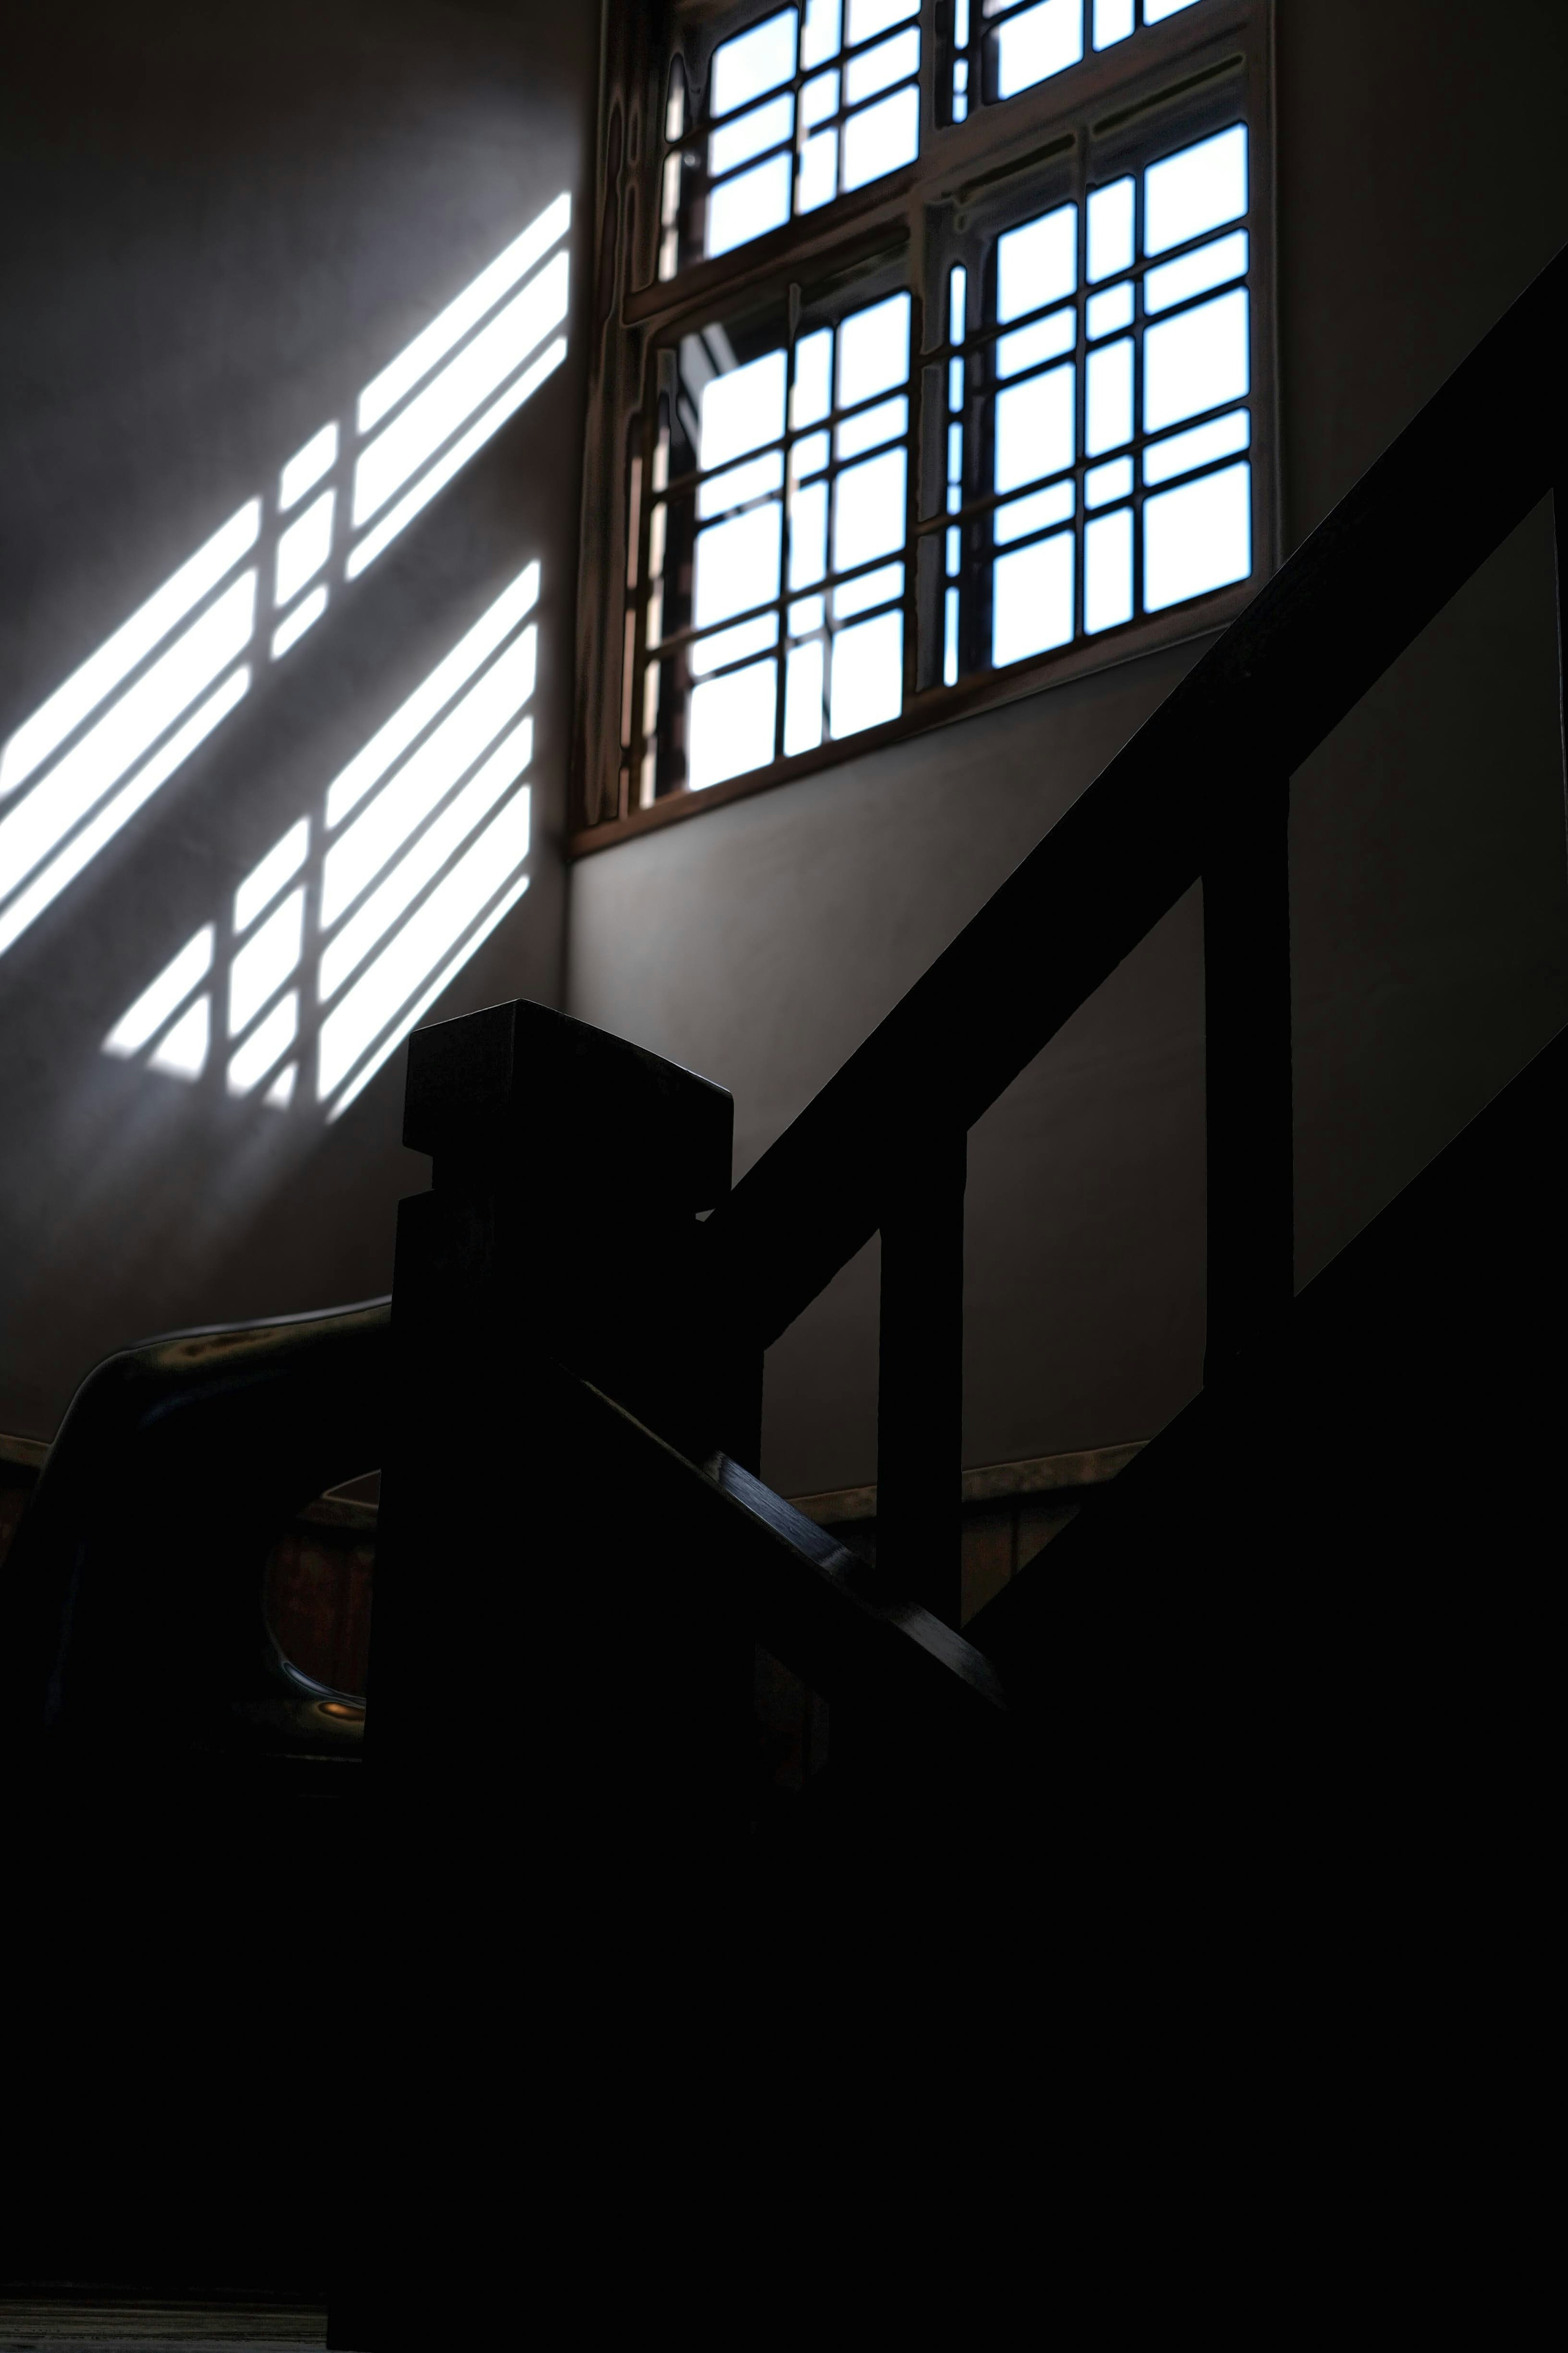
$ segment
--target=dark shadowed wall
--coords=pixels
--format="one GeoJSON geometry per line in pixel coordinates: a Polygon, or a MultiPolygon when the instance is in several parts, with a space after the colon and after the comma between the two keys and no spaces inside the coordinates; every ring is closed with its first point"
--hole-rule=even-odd
{"type": "Polygon", "coordinates": [[[583,340],[576,321],[592,199],[596,11],[471,0],[284,0],[259,11],[153,0],[140,7],[11,11],[0,93],[0,744],[329,418],[349,425],[359,392],[563,190],[574,197],[568,358],[359,580],[336,584],[326,617],[279,663],[259,656],[252,691],[115,839],[0,959],[0,1428],[49,1433],[77,1378],[106,1350],[159,1327],[327,1304],[388,1286],[395,1201],[426,1181],[426,1166],[400,1148],[401,1050],[331,1127],[304,1085],[288,1111],[226,1096],[221,1052],[198,1083],[104,1055],[105,1033],[269,849],[531,558],[541,564],[530,889],[430,1010],[435,1017],[518,994],[559,998],[565,906],[562,855],[577,526],[583,340]]]}
{"type": "MultiPolygon", "coordinates": [[[[1549,516],[1533,517],[1297,779],[1292,842],[1300,1279],[1309,1279],[1568,1015],[1563,811],[1549,516]]],[[[759,1154],[1167,691],[1198,648],[1113,670],[600,853],[571,874],[570,1009],[701,1069],[736,1092],[741,1167],[759,1154]]],[[[1277,19],[1281,409],[1288,547],[1313,526],[1568,236],[1568,16],[1546,0],[1509,11],[1507,34],[1458,0],[1280,0],[1277,19]]],[[[1184,1403],[1202,1374],[1204,1253],[1201,914],[1194,893],[1116,975],[974,1134],[968,1207],[965,1461],[982,1462],[1147,1436],[1184,1403]]],[[[875,1454],[875,1245],[770,1355],[763,1472],[787,1493],[869,1479],[875,1454]]]]}

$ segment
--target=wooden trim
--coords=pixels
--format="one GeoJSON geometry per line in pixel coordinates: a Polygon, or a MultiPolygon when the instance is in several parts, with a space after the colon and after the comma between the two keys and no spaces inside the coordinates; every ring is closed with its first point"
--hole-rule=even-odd
{"type": "MultiPolygon", "coordinates": [[[[1108,1447],[967,1469],[962,1473],[962,1499],[964,1505],[1007,1502],[1027,1495],[1068,1493],[1108,1482],[1131,1462],[1148,1441],[1141,1440],[1108,1447]]],[[[877,1519],[878,1486],[872,1484],[792,1498],[794,1508],[820,1526],[831,1526],[877,1519]]]]}

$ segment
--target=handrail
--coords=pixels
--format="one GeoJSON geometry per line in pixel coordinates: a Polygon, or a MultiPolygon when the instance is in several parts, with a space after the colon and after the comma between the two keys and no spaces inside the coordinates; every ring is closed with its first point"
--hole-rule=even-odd
{"type": "Polygon", "coordinates": [[[711,1292],[739,1345],[763,1348],[777,1338],[875,1231],[911,1170],[942,1134],[972,1126],[1201,874],[1233,793],[1289,777],[1552,486],[1562,463],[1558,353],[1568,304],[1568,248],[1522,293],[1429,402],[710,1216],[701,1240],[711,1292]]]}

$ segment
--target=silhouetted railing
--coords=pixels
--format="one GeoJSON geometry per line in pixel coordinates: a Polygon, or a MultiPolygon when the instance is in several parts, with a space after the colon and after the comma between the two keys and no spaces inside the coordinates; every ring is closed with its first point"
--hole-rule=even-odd
{"type": "Polygon", "coordinates": [[[738,1358],[773,1342],[879,1228],[883,1235],[879,1480],[880,1561],[899,1587],[954,1623],[958,1594],[959,1347],[963,1141],[969,1129],[1196,880],[1205,881],[1208,1163],[1208,1376],[1289,1304],[1292,1291],[1289,958],[1286,837],[1289,777],[1556,481],[1563,462],[1560,360],[1568,288],[1568,251],[1558,257],[714,1212],[699,1251],[718,1317],[738,1358]]]}

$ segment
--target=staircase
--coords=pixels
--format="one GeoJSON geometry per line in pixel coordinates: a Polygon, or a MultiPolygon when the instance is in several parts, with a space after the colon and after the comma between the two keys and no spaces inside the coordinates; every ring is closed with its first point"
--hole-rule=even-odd
{"type": "MultiPolygon", "coordinates": [[[[1485,2009],[1500,2075],[1527,2067],[1544,1999],[1564,1245],[1559,1177],[1568,1034],[1555,1040],[1319,1279],[1293,1298],[1288,820],[1292,774],[1563,474],[1559,365],[1568,257],[1558,259],[768,1153],[730,1188],[731,1103],[721,1088],[545,1008],[519,1003],[415,1035],[405,1140],[433,1157],[432,1190],[404,1204],[380,1407],[384,1477],[355,1900],[377,2006],[364,2056],[373,2127],[341,2222],[334,2344],[431,2343],[451,2245],[472,2250],[472,2316],[510,2311],[493,2176],[465,2138],[519,2004],[584,2048],[574,2091],[538,2094],[572,2145],[605,2046],[623,2063],[677,2026],[697,2057],[685,2087],[720,2139],[735,1983],[761,1976],[791,2016],[803,2003],[847,2066],[855,2037],[820,2006],[822,1953],[879,1952],[849,1982],[934,2000],[932,1918],[1017,1956],[1089,1920],[1069,1994],[1105,2027],[1137,1949],[1159,1955],[1162,2014],[1221,2042],[1228,2098],[1259,2035],[1300,2160],[1327,2125],[1302,2088],[1313,2073],[1360,2100],[1373,2075],[1399,2116],[1402,2184],[1460,2179],[1474,2220],[1497,2189],[1472,2160],[1504,2127],[1468,2016],[1485,2009]],[[960,1632],[962,1223],[967,1131],[1184,892],[1202,880],[1207,983],[1208,1339],[1204,1392],[960,1632]],[[878,1230],[882,1272],[876,1562],[858,1557],[758,1478],[763,1354],[878,1230]],[[831,1707],[830,1799],[787,1840],[759,1842],[750,1804],[752,1659],[759,1643],[831,1707]],[[798,1900],[778,1973],[736,1945],[735,1923],[784,1873],[798,1900]],[[1453,2105],[1431,2143],[1433,2047],[1453,2050],[1453,2105]],[[450,1483],[449,1457],[504,1472],[450,1483]],[[1301,2018],[1286,2063],[1280,2015],[1301,2018]]],[[[299,1726],[257,1696],[255,1656],[223,1634],[224,1675],[193,1727],[125,1709],[95,1624],[147,1654],[147,1615],[86,1608],[112,1573],[113,1530],[30,1544],[25,1520],[4,1605],[33,1628],[7,1683],[8,1718],[91,1772],[267,1758],[272,1781],[322,1768],[299,1726]]],[[[351,1406],[328,1367],[351,1334],[279,1373],[269,1411],[268,1525],[352,1465],[331,1434],[351,1406]]],[[[120,1415],[123,1463],[149,1460],[158,1416],[120,1415]]],[[[89,1481],[95,1451],[71,1409],[57,1452],[89,1481]]],[[[246,1457],[245,1412],[226,1390],[219,1413],[232,1465],[246,1457]]],[[[991,2082],[973,2130],[1001,2131],[1005,2101],[991,2082]]],[[[1334,2161],[1360,2181],[1365,2154],[1349,2130],[1334,2161]]],[[[59,1525],[80,1521],[60,1471],[59,1525]]]]}

